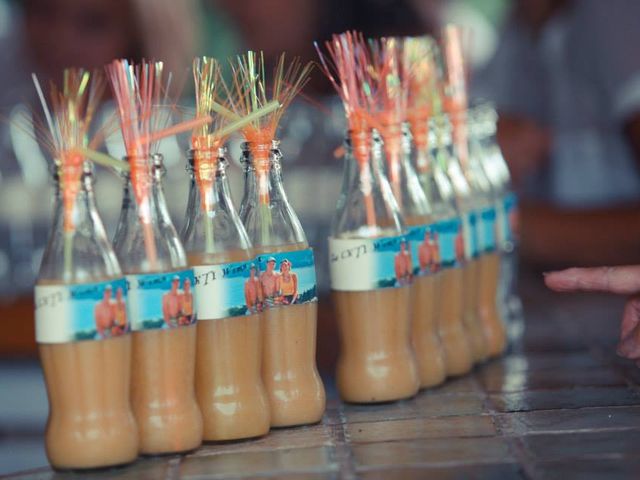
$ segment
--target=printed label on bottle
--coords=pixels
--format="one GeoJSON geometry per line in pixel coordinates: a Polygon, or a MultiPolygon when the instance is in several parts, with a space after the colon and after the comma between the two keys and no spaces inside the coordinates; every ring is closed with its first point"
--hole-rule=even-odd
{"type": "Polygon", "coordinates": [[[131,330],[136,331],[159,329],[167,329],[190,325],[196,322],[194,295],[194,285],[195,281],[192,268],[172,272],[126,275],[129,289],[128,296],[128,310],[131,321],[131,330]]]}
{"type": "Polygon", "coordinates": [[[209,266],[197,266],[193,267],[195,278],[196,304],[199,321],[211,320],[247,315],[258,312],[261,298],[261,290],[259,274],[256,263],[252,261],[245,261],[209,266]]]}
{"type": "Polygon", "coordinates": [[[472,210],[462,215],[462,222],[464,245],[464,254],[465,260],[470,260],[476,258],[478,255],[477,226],[478,216],[477,212],[472,210]]]}
{"type": "Polygon", "coordinates": [[[341,291],[364,291],[405,286],[411,283],[413,270],[412,255],[406,237],[402,236],[385,237],[374,239],[351,239],[329,238],[329,249],[331,289],[341,291]]]}
{"type": "Polygon", "coordinates": [[[262,254],[256,257],[255,262],[258,282],[248,284],[252,304],[251,308],[256,311],[274,307],[313,302],[317,301],[316,272],[313,251],[310,247],[304,250],[295,250],[286,252],[268,253],[262,254]]]}
{"type": "Polygon", "coordinates": [[[413,276],[422,276],[434,273],[444,268],[458,267],[464,259],[464,243],[460,219],[454,218],[440,221],[433,224],[410,227],[407,236],[411,249],[411,256],[413,260],[413,276]]]}
{"type": "Polygon", "coordinates": [[[477,236],[479,253],[489,253],[495,251],[496,247],[496,231],[497,225],[496,221],[497,217],[495,206],[491,206],[481,210],[479,213],[479,220],[477,223],[477,236]]]}
{"type": "Polygon", "coordinates": [[[35,290],[35,305],[36,339],[38,343],[62,343],[86,340],[97,340],[115,337],[127,333],[130,329],[127,313],[127,283],[124,278],[110,281],[86,284],[64,285],[36,285],[35,290]]]}
{"type": "Polygon", "coordinates": [[[500,250],[504,250],[507,246],[506,231],[506,215],[504,198],[501,198],[495,202],[496,218],[496,242],[497,246],[500,250]]]}
{"type": "Polygon", "coordinates": [[[459,267],[464,262],[465,256],[465,245],[462,222],[458,216],[453,218],[439,221],[434,225],[436,235],[435,242],[439,246],[440,264],[443,269],[459,267]]]}

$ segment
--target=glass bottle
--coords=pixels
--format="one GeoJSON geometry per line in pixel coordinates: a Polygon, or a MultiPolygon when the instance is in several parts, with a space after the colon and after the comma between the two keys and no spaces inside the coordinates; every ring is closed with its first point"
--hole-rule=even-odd
{"type": "Polygon", "coordinates": [[[438,287],[438,295],[441,299],[438,317],[439,333],[445,352],[445,364],[448,376],[458,376],[471,371],[475,357],[472,337],[464,322],[464,301],[465,297],[464,280],[466,269],[466,256],[467,244],[472,240],[464,232],[464,211],[457,201],[456,191],[448,172],[453,159],[451,130],[444,117],[438,116],[429,121],[429,132],[430,156],[418,150],[416,163],[418,167],[421,183],[431,204],[436,221],[440,251],[441,271],[438,287]]]}
{"type": "Polygon", "coordinates": [[[478,219],[476,226],[479,253],[477,286],[478,294],[477,315],[484,332],[488,357],[494,357],[500,355],[506,349],[506,330],[500,310],[498,293],[500,274],[500,255],[497,248],[497,226],[496,193],[483,165],[482,126],[479,121],[476,108],[470,108],[467,113],[467,117],[469,136],[469,167],[467,175],[478,199],[477,205],[478,219]]]}
{"type": "MultiPolygon", "coordinates": [[[[397,163],[398,190],[394,195],[407,226],[407,238],[412,260],[412,271],[414,278],[411,285],[412,343],[417,361],[421,388],[431,387],[442,383],[446,376],[444,354],[437,328],[436,317],[439,307],[439,298],[437,294],[437,275],[440,269],[439,263],[438,234],[436,233],[432,208],[424,192],[411,162],[412,150],[412,139],[408,124],[404,124],[402,130],[401,155],[397,163]]],[[[387,156],[393,153],[384,148],[387,156]]]]}
{"type": "MultiPolygon", "coordinates": [[[[454,121],[459,125],[464,126],[464,134],[459,136],[457,140],[453,137],[452,148],[453,153],[448,165],[447,172],[453,187],[458,208],[461,214],[465,244],[465,262],[463,268],[463,289],[464,293],[463,310],[464,323],[468,333],[474,361],[479,362],[486,360],[488,353],[488,346],[478,310],[480,287],[480,254],[478,233],[480,218],[480,212],[486,201],[471,172],[468,146],[467,123],[466,112],[456,112],[454,121]]],[[[444,115],[441,126],[445,136],[456,134],[452,127],[452,115],[444,115]]]]}
{"type": "Polygon", "coordinates": [[[128,332],[125,301],[126,284],[95,205],[92,168],[88,162],[83,164],[77,192],[68,205],[64,206],[59,176],[55,175],[56,186],[53,223],[35,289],[36,317],[36,334],[50,406],[45,438],[47,456],[53,467],[61,469],[96,468],[128,463],[138,456],[138,432],[130,404],[131,337],[128,332]],[[74,226],[71,232],[65,228],[64,209],[69,211],[74,226]]]}
{"type": "Polygon", "coordinates": [[[191,178],[185,224],[181,234],[189,264],[193,267],[196,281],[196,298],[198,311],[196,361],[196,395],[203,415],[204,441],[223,441],[254,437],[266,434],[270,427],[270,412],[266,393],[261,376],[262,335],[260,317],[261,292],[249,239],[232,202],[226,171],[228,164],[225,147],[209,149],[199,149],[190,151],[188,168],[191,178]]]}
{"type": "Polygon", "coordinates": [[[517,239],[516,233],[518,216],[516,196],[512,188],[509,170],[496,139],[496,128],[497,114],[490,104],[481,104],[477,109],[477,120],[482,151],[482,160],[485,171],[494,188],[497,217],[497,244],[501,259],[500,266],[499,303],[503,319],[507,324],[508,336],[510,341],[515,341],[521,336],[524,330],[524,320],[521,300],[517,292],[517,272],[518,268],[517,239]]]}
{"type": "Polygon", "coordinates": [[[412,275],[410,256],[406,245],[405,228],[389,184],[382,172],[382,148],[379,139],[372,142],[369,132],[361,131],[346,138],[345,170],[342,190],[332,224],[329,242],[332,297],[336,310],[340,339],[340,351],[337,367],[337,384],[341,397],[346,401],[362,403],[384,402],[410,397],[417,393],[420,383],[416,360],[411,343],[410,280],[412,275]]]}
{"type": "Polygon", "coordinates": [[[279,427],[308,424],[320,421],[324,412],[326,400],[324,388],[316,367],[317,300],[313,254],[297,216],[289,204],[282,182],[279,141],[243,144],[242,162],[245,168],[245,189],[240,211],[240,218],[257,255],[256,261],[263,298],[261,308],[263,335],[262,375],[269,401],[272,426],[279,427]]]}
{"type": "Polygon", "coordinates": [[[128,310],[132,325],[133,348],[132,359],[132,389],[131,400],[140,433],[140,453],[145,454],[161,454],[187,451],[198,447],[202,440],[202,417],[196,401],[194,384],[196,335],[195,315],[192,289],[194,285],[193,271],[187,268],[187,258],[169,215],[162,187],[164,168],[161,155],[155,154],[148,158],[137,158],[128,162],[136,169],[136,182],[127,177],[120,216],[114,239],[114,249],[124,269],[129,286],[128,310]]]}

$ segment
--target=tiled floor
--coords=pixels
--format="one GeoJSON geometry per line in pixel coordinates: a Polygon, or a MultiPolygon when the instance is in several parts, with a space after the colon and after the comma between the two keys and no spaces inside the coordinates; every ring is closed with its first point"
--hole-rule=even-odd
{"type": "Polygon", "coordinates": [[[616,358],[614,348],[622,300],[600,296],[557,296],[543,290],[536,281],[531,281],[523,288],[527,325],[524,338],[502,359],[477,368],[472,375],[458,379],[406,401],[372,406],[345,405],[331,395],[325,417],[320,425],[274,431],[267,437],[252,441],[206,446],[187,456],[144,459],[129,467],[90,473],[55,473],[45,468],[9,477],[15,479],[81,478],[86,479],[189,479],[246,478],[335,479],[339,478],[388,479],[432,478],[437,479],[595,479],[640,478],[640,373],[633,364],[616,358]]]}

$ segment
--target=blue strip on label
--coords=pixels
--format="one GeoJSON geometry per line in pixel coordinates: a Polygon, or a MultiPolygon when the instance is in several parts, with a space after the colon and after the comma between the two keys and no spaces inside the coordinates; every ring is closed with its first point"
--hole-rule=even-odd
{"type": "Polygon", "coordinates": [[[496,247],[496,229],[497,227],[496,222],[497,216],[495,207],[491,206],[481,210],[479,215],[480,221],[477,222],[477,229],[478,249],[480,253],[489,253],[495,251],[496,247]]]}
{"type": "Polygon", "coordinates": [[[158,329],[167,329],[194,324],[196,320],[194,294],[194,288],[195,280],[192,268],[171,272],[131,275],[126,276],[129,288],[129,294],[128,309],[132,330],[136,331],[158,329]]]}
{"type": "Polygon", "coordinates": [[[504,205],[505,215],[504,224],[505,238],[507,242],[514,242],[517,237],[518,209],[518,201],[515,193],[508,193],[504,199],[504,205]]]}
{"type": "Polygon", "coordinates": [[[124,278],[104,282],[72,285],[36,285],[35,292],[36,339],[38,343],[61,343],[85,340],[96,340],[117,337],[131,330],[127,313],[127,283],[124,278]]]}
{"type": "Polygon", "coordinates": [[[251,288],[257,290],[251,294],[253,299],[253,293],[257,297],[255,307],[257,311],[269,308],[294,304],[300,304],[317,301],[316,272],[313,250],[309,248],[304,250],[295,250],[286,252],[268,253],[257,256],[255,262],[259,282],[252,284],[251,288]]]}
{"type": "Polygon", "coordinates": [[[463,220],[463,228],[465,259],[469,260],[477,257],[479,253],[478,248],[477,230],[478,216],[478,211],[472,210],[463,215],[462,222],[463,220]]]}

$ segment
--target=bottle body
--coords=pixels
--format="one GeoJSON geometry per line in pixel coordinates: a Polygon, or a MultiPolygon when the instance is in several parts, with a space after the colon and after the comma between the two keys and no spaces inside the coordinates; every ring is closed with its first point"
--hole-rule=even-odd
{"type": "Polygon", "coordinates": [[[415,356],[411,348],[410,306],[411,288],[403,287],[360,292],[332,291],[332,299],[336,308],[340,340],[340,353],[337,365],[336,378],[340,395],[345,401],[359,403],[373,403],[390,401],[411,397],[417,392],[418,380],[418,370],[415,356]]]}
{"type": "MultiPolygon", "coordinates": [[[[161,179],[164,171],[161,156],[154,156],[150,167],[150,187],[146,197],[139,197],[136,192],[137,186],[126,182],[122,210],[114,240],[114,249],[121,263],[129,285],[129,314],[132,324],[132,347],[131,402],[140,433],[140,453],[148,455],[182,452],[196,449],[202,443],[202,417],[196,401],[194,384],[195,374],[196,329],[192,287],[194,283],[193,272],[187,268],[186,256],[169,217],[162,190],[161,179]]],[[[150,159],[138,159],[143,163],[150,159]]]]}
{"type": "Polygon", "coordinates": [[[430,152],[418,151],[416,160],[420,181],[433,209],[433,217],[438,227],[440,242],[439,248],[441,267],[436,276],[436,294],[439,299],[436,312],[436,323],[444,353],[445,371],[448,376],[458,376],[471,371],[474,359],[470,337],[464,324],[464,273],[466,269],[464,259],[466,239],[463,230],[462,216],[456,205],[454,189],[447,173],[447,168],[451,155],[451,146],[450,137],[445,136],[437,124],[431,121],[429,131],[431,148],[430,152]],[[448,242],[449,248],[445,247],[448,242]]]}
{"type": "Polygon", "coordinates": [[[77,469],[107,467],[132,462],[138,456],[138,431],[130,404],[131,339],[128,329],[124,299],[126,288],[115,256],[108,241],[94,203],[90,168],[85,166],[83,185],[76,198],[72,213],[75,229],[63,233],[61,197],[58,192],[52,232],[45,252],[35,290],[36,310],[36,334],[49,402],[49,414],[45,434],[46,453],[51,465],[58,469],[77,469]],[[72,260],[62,267],[62,257],[72,260]]]}
{"type": "Polygon", "coordinates": [[[129,388],[131,357],[131,339],[129,335],[109,339],[58,344],[40,344],[39,350],[50,406],[50,411],[45,434],[45,447],[49,461],[55,468],[70,469],[97,468],[124,464],[134,461],[138,454],[137,429],[129,402],[129,388]]]}
{"type": "Polygon", "coordinates": [[[270,427],[270,415],[267,397],[261,375],[262,335],[261,320],[257,305],[261,297],[249,241],[231,200],[226,170],[228,165],[225,148],[192,150],[189,160],[191,183],[185,223],[181,236],[187,253],[188,262],[195,272],[198,313],[196,360],[196,395],[203,417],[203,437],[205,441],[225,441],[256,437],[266,434],[270,427]]]}
{"type": "Polygon", "coordinates": [[[401,145],[394,145],[400,140],[388,131],[384,149],[387,162],[387,178],[395,178],[396,188],[391,188],[408,230],[407,235],[408,248],[412,262],[411,266],[413,278],[410,288],[411,335],[413,348],[416,358],[421,388],[433,387],[443,382],[446,377],[443,351],[437,330],[436,321],[439,299],[436,295],[436,274],[439,270],[439,254],[433,214],[433,208],[422,187],[411,162],[412,148],[412,137],[407,123],[402,128],[402,138],[401,145]]]}
{"type": "Polygon", "coordinates": [[[316,366],[317,306],[315,284],[315,267],[312,254],[299,221],[288,202],[282,182],[280,159],[281,155],[277,142],[261,145],[245,145],[243,161],[245,168],[245,192],[240,211],[240,217],[252,244],[260,272],[259,279],[264,297],[260,314],[262,326],[262,377],[268,398],[271,426],[282,427],[318,423],[324,414],[326,402],[325,390],[316,366]],[[308,282],[303,282],[302,269],[295,260],[291,262],[289,258],[305,258],[304,269],[308,282]]]}
{"type": "MultiPolygon", "coordinates": [[[[268,394],[271,413],[271,426],[280,427],[318,423],[324,413],[326,402],[324,387],[316,367],[317,302],[278,306],[264,309],[262,313],[262,377],[268,394]]],[[[308,249],[307,243],[255,248],[257,255],[269,255],[308,249]]]]}
{"type": "Polygon", "coordinates": [[[480,209],[485,203],[470,183],[471,176],[469,167],[468,140],[466,133],[466,115],[458,113],[451,117],[443,116],[440,120],[446,138],[451,134],[456,139],[456,143],[451,143],[452,153],[447,168],[447,173],[452,185],[457,209],[460,213],[462,222],[464,247],[463,278],[463,320],[468,336],[474,362],[478,363],[484,361],[487,357],[487,347],[482,324],[478,312],[480,269],[479,256],[480,258],[479,229],[481,224],[480,209]],[[458,136],[452,128],[452,123],[458,126],[460,130],[458,136]]]}
{"type": "Polygon", "coordinates": [[[369,158],[367,133],[360,133],[347,140],[343,186],[332,228],[332,236],[329,240],[332,296],[336,310],[340,344],[336,376],[340,396],[347,402],[366,403],[383,402],[407,398],[416,394],[420,385],[417,362],[412,346],[411,308],[413,268],[402,221],[390,187],[380,170],[380,145],[374,141],[373,155],[369,158]],[[351,151],[351,140],[354,146],[354,155],[351,151]]]}
{"type": "Polygon", "coordinates": [[[132,357],[133,361],[131,399],[135,416],[140,432],[140,453],[150,455],[189,451],[198,447],[202,441],[202,417],[195,398],[194,387],[196,335],[196,324],[169,330],[153,330],[133,332],[132,336],[133,344],[132,357]]]}
{"type": "MultiPolygon", "coordinates": [[[[270,426],[270,412],[266,393],[261,376],[262,357],[262,333],[260,313],[217,319],[199,319],[197,328],[196,387],[197,398],[203,415],[204,429],[203,438],[207,441],[223,441],[257,437],[268,433],[270,426]]],[[[189,256],[190,265],[213,265],[245,260],[243,252],[229,252],[215,259],[194,255],[189,256]]]]}
{"type": "Polygon", "coordinates": [[[474,362],[479,363],[487,359],[488,355],[488,347],[482,319],[479,314],[480,288],[482,262],[482,258],[477,249],[478,211],[468,210],[465,215],[467,219],[463,220],[469,225],[465,238],[474,238],[466,241],[473,245],[469,247],[470,253],[463,266],[463,321],[468,334],[474,362]]]}
{"type": "Polygon", "coordinates": [[[510,224],[507,211],[511,208],[505,201],[507,197],[508,171],[497,145],[493,139],[495,131],[495,118],[491,110],[481,105],[473,109],[470,116],[471,120],[472,157],[477,180],[486,185],[483,189],[487,205],[483,213],[484,220],[481,234],[484,238],[481,274],[479,313],[484,327],[489,356],[497,356],[506,349],[507,336],[504,305],[501,306],[505,272],[502,268],[503,258],[502,252],[509,250],[510,224]]]}
{"type": "Polygon", "coordinates": [[[432,242],[433,234],[424,232],[432,232],[433,225],[422,223],[425,219],[421,218],[415,223],[412,218],[408,217],[410,245],[417,242],[418,246],[413,250],[415,276],[410,289],[412,344],[417,363],[421,388],[428,388],[441,384],[446,377],[445,354],[438,330],[437,315],[440,308],[441,298],[438,294],[440,280],[438,247],[432,242]],[[413,226],[417,227],[414,231],[413,226]]]}

